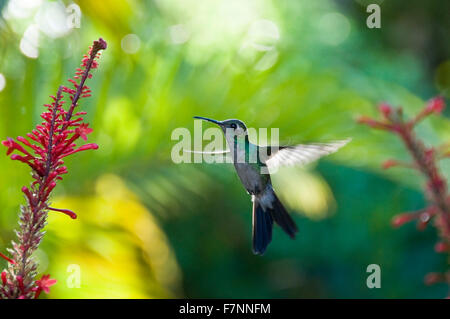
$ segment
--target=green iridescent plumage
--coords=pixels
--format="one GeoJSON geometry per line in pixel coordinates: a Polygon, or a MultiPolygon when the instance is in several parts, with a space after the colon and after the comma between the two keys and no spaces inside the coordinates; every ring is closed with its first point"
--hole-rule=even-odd
{"type": "Polygon", "coordinates": [[[269,173],[284,165],[305,164],[327,154],[334,152],[350,140],[319,144],[307,144],[287,147],[259,146],[249,142],[247,128],[242,121],[234,119],[219,121],[203,117],[193,117],[217,124],[223,131],[228,145],[231,158],[240,179],[247,192],[252,196],[253,208],[253,252],[260,255],[264,253],[272,238],[272,227],[274,222],[280,226],[290,237],[294,238],[298,228],[277,197],[273,189],[269,173]]]}

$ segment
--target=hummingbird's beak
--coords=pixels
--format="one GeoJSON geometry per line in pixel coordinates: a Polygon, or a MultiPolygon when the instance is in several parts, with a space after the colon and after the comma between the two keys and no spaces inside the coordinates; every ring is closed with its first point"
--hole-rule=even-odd
{"type": "Polygon", "coordinates": [[[223,124],[221,123],[223,122],[212,119],[204,117],[196,116],[195,116],[192,118],[199,119],[211,122],[216,124],[220,126],[223,124]]]}

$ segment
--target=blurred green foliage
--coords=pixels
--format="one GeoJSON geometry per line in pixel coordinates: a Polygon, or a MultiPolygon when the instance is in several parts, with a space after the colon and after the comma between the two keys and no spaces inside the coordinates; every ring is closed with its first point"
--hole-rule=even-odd
{"type": "MultiPolygon", "coordinates": [[[[445,258],[432,252],[436,237],[433,228],[419,233],[412,224],[395,231],[389,223],[394,213],[423,208],[422,178],[404,169],[381,171],[380,162],[389,158],[409,158],[400,142],[389,135],[354,124],[357,115],[376,115],[376,103],[384,101],[403,106],[407,115],[413,114],[431,97],[439,93],[448,98],[450,78],[449,2],[382,1],[382,29],[367,29],[365,1],[182,0],[152,1],[76,1],[82,12],[80,28],[67,29],[63,6],[70,2],[1,0],[0,28],[0,71],[6,82],[0,90],[0,137],[24,135],[40,121],[39,114],[59,85],[71,76],[91,42],[102,36],[109,44],[90,83],[94,96],[80,103],[94,132],[88,139],[99,144],[100,150],[78,154],[66,162],[70,173],[57,188],[53,205],[74,210],[80,215],[76,221],[51,213],[47,233],[38,255],[42,270],[58,279],[49,296],[53,298],[190,297],[312,298],[445,297],[445,285],[425,287],[422,279],[427,272],[447,269],[445,258]],[[194,114],[219,119],[240,118],[250,127],[279,127],[281,142],[292,143],[353,138],[352,142],[336,154],[306,168],[282,170],[272,179],[301,230],[294,242],[276,228],[273,241],[264,257],[251,254],[251,203],[230,164],[174,164],[171,159],[171,132],[180,126],[192,130],[194,114]],[[382,268],[382,289],[368,289],[366,267],[374,262],[382,268]],[[81,288],[69,288],[69,265],[80,265],[81,288]]],[[[3,251],[13,237],[19,205],[24,202],[19,188],[30,181],[28,168],[0,155],[0,246],[3,251]]],[[[445,114],[422,122],[417,131],[429,144],[438,144],[450,140],[450,124],[445,114]]],[[[440,169],[450,178],[450,165],[447,160],[440,169]]]]}

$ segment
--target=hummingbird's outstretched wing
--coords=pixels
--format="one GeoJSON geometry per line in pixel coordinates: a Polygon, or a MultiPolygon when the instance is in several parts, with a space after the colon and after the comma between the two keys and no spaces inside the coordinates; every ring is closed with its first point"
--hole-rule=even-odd
{"type": "Polygon", "coordinates": [[[321,157],[336,152],[340,148],[352,140],[350,139],[336,141],[325,143],[301,144],[293,146],[282,146],[274,153],[267,152],[271,155],[265,162],[265,163],[270,171],[274,171],[281,166],[304,165],[316,160],[321,157]]]}

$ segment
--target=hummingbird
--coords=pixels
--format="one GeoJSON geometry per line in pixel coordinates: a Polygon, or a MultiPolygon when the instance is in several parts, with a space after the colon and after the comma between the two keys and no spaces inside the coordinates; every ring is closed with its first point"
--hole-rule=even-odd
{"type": "Polygon", "coordinates": [[[252,217],[252,249],[254,254],[263,255],[272,239],[272,230],[274,221],[290,238],[294,239],[298,229],[296,224],[277,196],[272,185],[270,173],[282,166],[303,165],[313,161],[321,157],[335,152],[350,141],[350,139],[335,141],[326,143],[301,144],[293,146],[260,146],[249,142],[247,126],[239,119],[229,119],[220,121],[204,117],[196,116],[193,118],[211,122],[219,126],[224,133],[229,150],[214,151],[213,154],[231,153],[232,160],[238,176],[251,198],[253,204],[252,217]]]}

